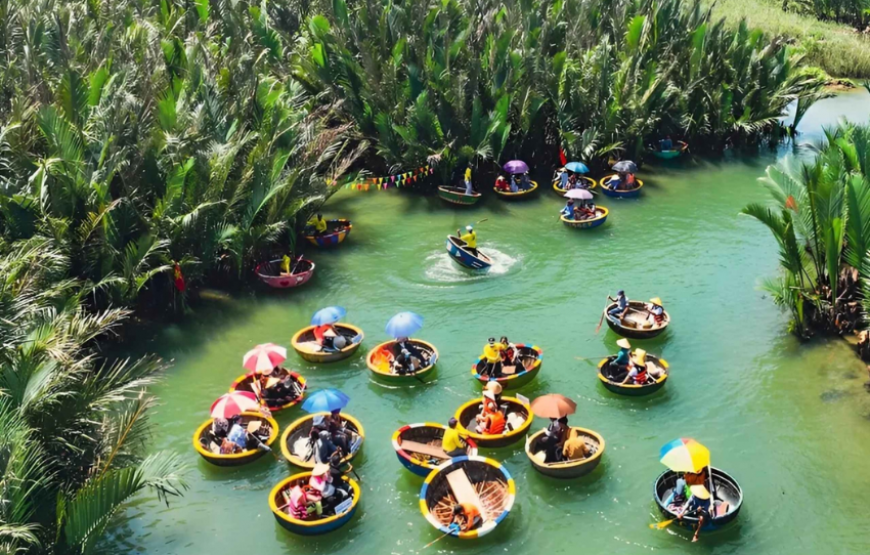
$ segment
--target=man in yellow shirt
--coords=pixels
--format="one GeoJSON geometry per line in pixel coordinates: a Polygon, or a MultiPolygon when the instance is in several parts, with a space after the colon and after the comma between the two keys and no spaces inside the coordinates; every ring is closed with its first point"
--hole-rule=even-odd
{"type": "Polygon", "coordinates": [[[319,235],[325,233],[327,230],[328,226],[326,221],[323,217],[322,213],[318,213],[307,222],[307,225],[313,227],[315,231],[315,234],[319,235]]]}
{"type": "Polygon", "coordinates": [[[473,254],[477,255],[477,237],[472,225],[467,225],[465,229],[466,229],[466,233],[462,234],[460,229],[457,229],[457,235],[461,240],[465,242],[468,249],[473,252],[473,254]]]}
{"type": "Polygon", "coordinates": [[[455,429],[458,422],[456,418],[451,417],[448,422],[448,428],[446,429],[442,439],[442,448],[450,458],[468,455],[464,445],[458,431],[455,429]]]}
{"type": "Polygon", "coordinates": [[[501,375],[501,353],[507,348],[504,344],[495,342],[495,338],[491,337],[488,342],[484,347],[482,356],[485,363],[485,367],[481,373],[493,377],[497,377],[501,375]]]}

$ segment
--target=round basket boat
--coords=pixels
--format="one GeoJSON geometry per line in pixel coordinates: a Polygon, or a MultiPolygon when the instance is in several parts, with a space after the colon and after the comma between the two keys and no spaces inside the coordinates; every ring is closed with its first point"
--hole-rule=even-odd
{"type": "Polygon", "coordinates": [[[483,385],[490,381],[495,381],[501,385],[504,390],[520,388],[533,380],[541,370],[543,353],[539,346],[531,346],[523,344],[516,345],[519,365],[514,366],[502,367],[503,376],[497,378],[481,375],[480,371],[485,367],[484,357],[479,357],[471,369],[472,376],[483,385]]]}
{"type": "Polygon", "coordinates": [[[307,361],[317,363],[324,363],[333,362],[345,359],[353,355],[359,348],[364,338],[364,333],[360,328],[346,323],[336,323],[332,326],[338,333],[346,338],[348,344],[340,350],[326,350],[317,342],[314,332],[315,326],[308,326],[298,331],[291,339],[291,345],[301,358],[307,361]]]}
{"type": "Polygon", "coordinates": [[[346,219],[335,219],[331,220],[327,220],[327,230],[322,234],[306,234],[304,236],[310,243],[319,247],[328,247],[335,246],[343,242],[350,233],[352,229],[352,224],[350,220],[346,219]]]}
{"type": "Polygon", "coordinates": [[[543,449],[539,444],[546,430],[537,431],[526,440],[525,452],[533,467],[539,472],[545,475],[557,478],[574,478],[583,476],[593,471],[599,464],[605,449],[605,442],[602,436],[594,431],[579,427],[571,427],[571,430],[576,430],[582,438],[592,453],[589,457],[582,459],[547,463],[543,462],[543,449]]]}
{"type": "MultiPolygon", "coordinates": [[[[192,443],[195,449],[206,461],[214,465],[228,467],[244,465],[257,460],[265,455],[266,451],[257,448],[258,443],[249,437],[247,449],[239,453],[229,454],[219,454],[219,446],[211,432],[212,423],[214,419],[209,419],[199,426],[193,435],[192,443]]],[[[262,443],[269,447],[274,443],[278,436],[279,428],[275,420],[254,412],[246,412],[241,414],[240,424],[246,429],[251,422],[260,422],[260,427],[256,436],[261,436],[261,432],[267,432],[263,436],[269,435],[265,440],[261,439],[262,443]]]]}
{"type": "Polygon", "coordinates": [[[459,423],[457,427],[461,434],[472,439],[480,447],[495,448],[508,446],[521,440],[528,432],[532,423],[530,407],[513,397],[502,397],[500,405],[505,409],[505,415],[508,422],[504,433],[497,435],[487,435],[476,432],[476,417],[480,412],[481,399],[477,398],[467,402],[456,411],[455,416],[459,423]],[[515,420],[516,424],[511,424],[511,419],[515,420]]]}
{"type": "Polygon", "coordinates": [[[646,303],[639,301],[629,301],[630,310],[623,319],[619,320],[615,317],[607,314],[608,311],[616,307],[616,303],[612,303],[604,309],[605,317],[610,328],[618,334],[624,337],[634,339],[649,339],[655,337],[664,332],[670,322],[669,314],[665,311],[663,315],[664,319],[662,323],[658,325],[653,324],[650,320],[645,307],[646,303]]]}
{"type": "Polygon", "coordinates": [[[427,476],[420,493],[420,508],[423,515],[439,532],[463,539],[472,539],[484,536],[494,530],[510,512],[514,502],[516,491],[515,483],[507,469],[495,460],[474,455],[473,457],[458,457],[445,462],[427,476]],[[475,529],[462,532],[450,531],[449,526],[453,520],[452,509],[455,503],[468,503],[477,507],[481,515],[482,523],[475,529]]]}
{"type": "MultiPolygon", "coordinates": [[[[274,413],[291,408],[303,400],[305,391],[307,386],[305,378],[295,372],[282,368],[283,372],[280,379],[284,379],[288,375],[293,378],[298,386],[294,386],[299,394],[295,399],[280,405],[272,404],[266,399],[266,405],[270,412],[274,413]]],[[[231,384],[229,392],[240,391],[244,391],[253,393],[259,397],[259,387],[254,392],[253,383],[254,377],[251,373],[247,373],[240,376],[231,384]]]]}
{"type": "Polygon", "coordinates": [[[609,214],[609,210],[606,207],[598,206],[596,208],[596,217],[582,220],[569,220],[563,214],[560,218],[563,224],[569,227],[577,229],[588,229],[597,227],[604,224],[609,214]]]}
{"type": "Polygon", "coordinates": [[[605,177],[600,180],[603,195],[616,198],[635,198],[640,196],[640,191],[644,184],[642,180],[638,179],[635,179],[637,185],[634,189],[626,190],[615,190],[610,182],[619,176],[616,173],[605,177]]]}
{"type": "Polygon", "coordinates": [[[397,374],[392,369],[392,364],[395,356],[393,350],[396,340],[384,342],[378,345],[369,352],[366,359],[367,365],[373,376],[380,381],[398,385],[408,385],[418,383],[433,375],[439,355],[434,345],[425,341],[411,338],[408,341],[419,350],[424,357],[423,363],[427,365],[410,374],[397,374]]]}
{"type": "MultiPolygon", "coordinates": [[[[404,426],[396,431],[392,437],[392,444],[400,463],[407,469],[418,476],[426,477],[433,470],[450,458],[444,451],[442,447],[442,441],[446,426],[436,423],[418,423],[404,426]]],[[[466,442],[466,456],[476,456],[478,451],[476,443],[469,438],[466,442]]]]}
{"type": "Polygon", "coordinates": [[[446,243],[446,249],[452,260],[459,265],[468,269],[480,272],[485,272],[489,270],[492,264],[492,260],[478,249],[470,249],[464,241],[457,237],[448,235],[446,243]]]}
{"type": "Polygon", "coordinates": [[[258,265],[255,270],[258,277],[262,282],[271,287],[280,289],[298,287],[308,282],[313,275],[315,269],[315,265],[312,261],[305,259],[300,260],[294,264],[294,273],[281,275],[280,270],[281,259],[277,259],[258,265]]]}
{"type": "Polygon", "coordinates": [[[654,156],[660,159],[672,159],[677,158],[683,154],[688,148],[688,143],[681,141],[677,141],[677,148],[672,149],[663,151],[661,150],[653,150],[652,153],[654,156]]]}
{"type": "Polygon", "coordinates": [[[438,186],[438,196],[443,200],[449,203],[466,206],[476,204],[482,196],[480,193],[474,193],[470,195],[466,194],[464,188],[444,186],[438,186]]]}
{"type": "Polygon", "coordinates": [[[598,365],[598,377],[606,389],[618,394],[630,396],[642,396],[651,394],[663,388],[669,376],[669,366],[666,360],[649,354],[647,354],[646,359],[662,369],[663,373],[661,377],[652,382],[641,385],[639,384],[624,384],[620,383],[625,376],[625,371],[621,376],[615,375],[615,371],[610,364],[617,356],[612,356],[602,359],[598,365]]]}
{"type": "MultiPolygon", "coordinates": [[[[578,176],[578,179],[583,180],[586,184],[585,188],[591,190],[598,186],[598,182],[594,179],[586,176],[578,176]]],[[[552,183],[554,191],[561,196],[565,194],[567,190],[560,187],[561,180],[557,178],[552,183]]]]}
{"type": "MultiPolygon", "coordinates": [[[[712,518],[703,526],[702,530],[714,530],[722,527],[736,519],[743,503],[743,493],[741,487],[735,479],[720,469],[712,468],[713,491],[711,492],[714,503],[712,518]]],[[[671,497],[678,477],[677,473],[667,470],[657,477],[654,483],[654,498],[656,503],[666,519],[676,519],[676,514],[670,504],[671,497]]],[[[673,523],[694,529],[698,523],[698,517],[686,515],[681,519],[677,519],[673,523]]]]}
{"type": "MultiPolygon", "coordinates": [[[[281,452],[288,462],[300,468],[313,469],[315,465],[314,448],[308,440],[315,416],[328,416],[329,412],[319,412],[299,419],[290,424],[281,436],[281,452]]],[[[344,457],[341,461],[346,462],[354,458],[361,448],[365,438],[365,432],[360,422],[352,416],[342,413],[342,419],[347,429],[351,432],[352,440],[350,447],[351,453],[344,457]]]]}
{"type": "Polygon", "coordinates": [[[531,181],[531,188],[523,191],[512,192],[508,191],[502,191],[495,189],[494,190],[497,195],[502,198],[510,200],[526,198],[533,194],[538,188],[538,183],[535,181],[531,181]]]}
{"type": "Polygon", "coordinates": [[[269,497],[269,506],[276,520],[282,527],[291,532],[302,535],[317,535],[330,532],[346,524],[353,516],[357,508],[361,495],[361,489],[356,481],[346,476],[341,477],[350,487],[350,499],[336,507],[336,514],[326,515],[308,520],[302,520],[291,517],[286,510],[289,503],[290,492],[294,486],[307,484],[312,472],[303,472],[289,477],[278,483],[271,491],[269,497]]]}

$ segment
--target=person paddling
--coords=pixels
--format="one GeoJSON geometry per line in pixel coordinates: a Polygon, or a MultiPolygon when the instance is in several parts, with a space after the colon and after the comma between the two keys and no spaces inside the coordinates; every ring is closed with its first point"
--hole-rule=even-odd
{"type": "Polygon", "coordinates": [[[457,229],[457,236],[466,244],[466,248],[476,256],[477,256],[477,238],[476,233],[472,225],[467,225],[465,229],[466,230],[465,234],[462,234],[460,229],[457,229]]]}
{"type": "Polygon", "coordinates": [[[618,290],[616,298],[613,298],[608,295],[607,299],[612,302],[614,302],[618,305],[608,311],[608,316],[612,316],[618,320],[622,320],[629,309],[629,303],[624,291],[625,290],[618,290]]]}
{"type": "Polygon", "coordinates": [[[696,515],[698,519],[698,524],[695,530],[692,542],[697,542],[700,531],[706,522],[711,519],[711,508],[712,502],[710,493],[705,486],[700,484],[689,486],[691,495],[686,503],[682,506],[676,516],[680,521],[686,513],[696,515]]]}
{"type": "Polygon", "coordinates": [[[466,448],[456,428],[458,422],[456,418],[451,417],[448,422],[448,427],[445,431],[442,440],[442,448],[450,458],[464,456],[467,454],[466,448]]]}
{"type": "Polygon", "coordinates": [[[454,505],[453,510],[453,520],[451,526],[451,530],[466,532],[474,529],[478,527],[482,524],[482,518],[480,512],[475,505],[468,503],[459,503],[454,505]],[[457,525],[458,530],[454,525],[457,525]]]}

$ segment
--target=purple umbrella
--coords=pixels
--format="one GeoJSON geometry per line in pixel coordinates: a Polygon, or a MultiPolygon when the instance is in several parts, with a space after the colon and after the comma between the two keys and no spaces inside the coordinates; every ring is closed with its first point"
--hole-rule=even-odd
{"type": "Polygon", "coordinates": [[[524,162],[520,160],[511,160],[504,165],[503,168],[505,171],[511,174],[521,174],[525,173],[529,171],[528,165],[524,162]]]}

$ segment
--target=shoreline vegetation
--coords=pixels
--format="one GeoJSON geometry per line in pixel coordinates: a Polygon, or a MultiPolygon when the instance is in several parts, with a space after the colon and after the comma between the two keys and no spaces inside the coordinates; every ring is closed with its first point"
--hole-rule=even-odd
{"type": "Polygon", "coordinates": [[[484,172],[516,155],[543,167],[555,165],[560,149],[600,170],[611,156],[641,159],[647,146],[666,134],[691,142],[698,153],[776,145],[790,134],[778,118],[796,100],[798,120],[823,92],[824,81],[789,44],[739,23],[733,30],[694,0],[531,0],[520,4],[447,0],[431,5],[419,2],[346,1],[230,4],[216,0],[85,1],[81,0],[9,0],[0,6],[6,25],[0,37],[5,64],[0,76],[0,354],[0,474],[0,553],[88,553],[125,501],[149,486],[165,498],[184,493],[182,459],[169,455],[142,456],[149,433],[148,413],[155,400],[146,391],[167,364],[152,357],[115,361],[102,350],[131,315],[180,316],[191,292],[203,287],[237,288],[251,281],[256,263],[293,249],[300,224],[346,181],[436,162],[444,179],[457,164],[472,163],[484,172]]]}

